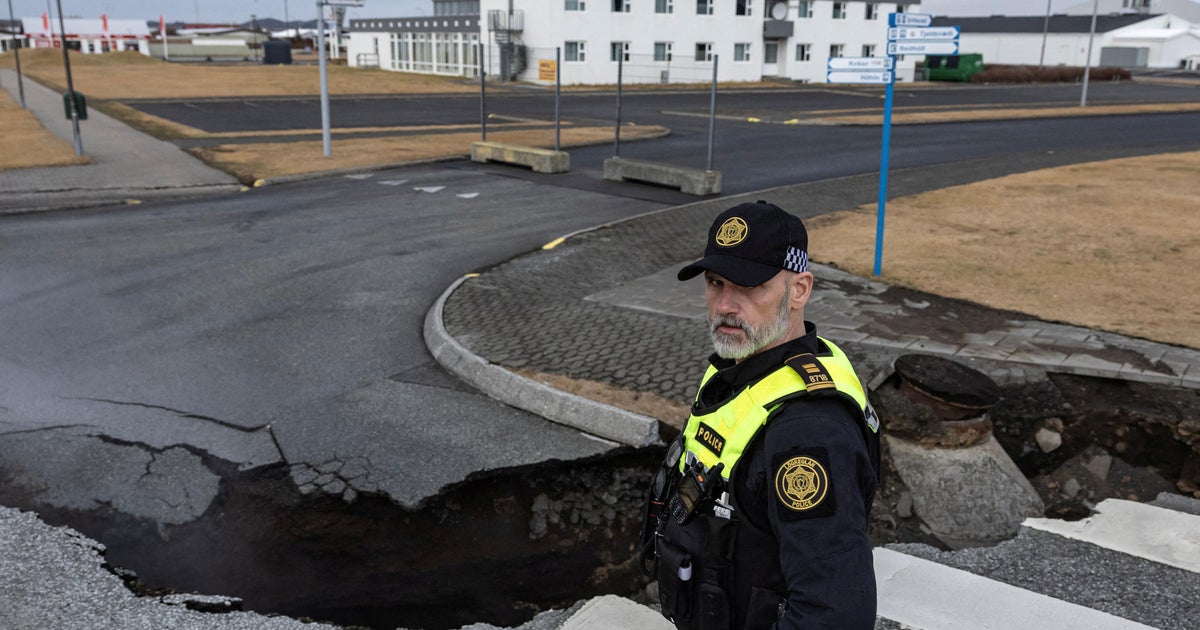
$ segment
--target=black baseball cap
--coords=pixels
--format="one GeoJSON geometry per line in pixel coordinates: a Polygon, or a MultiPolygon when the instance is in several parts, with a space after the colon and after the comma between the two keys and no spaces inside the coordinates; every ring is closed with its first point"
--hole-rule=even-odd
{"type": "Polygon", "coordinates": [[[705,254],[703,258],[686,266],[678,272],[678,280],[688,280],[705,271],[711,271],[741,286],[758,286],[768,281],[782,269],[800,272],[808,269],[807,244],[807,232],[801,219],[772,204],[760,200],[754,203],[744,203],[729,209],[717,216],[709,230],[705,254]]]}

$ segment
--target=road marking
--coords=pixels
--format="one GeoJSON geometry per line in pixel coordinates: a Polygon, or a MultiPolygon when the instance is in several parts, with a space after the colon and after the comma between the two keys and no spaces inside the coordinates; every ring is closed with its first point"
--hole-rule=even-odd
{"type": "Polygon", "coordinates": [[[382,185],[395,186],[403,185],[408,182],[407,178],[400,180],[384,180],[377,182],[382,185]]]}
{"type": "Polygon", "coordinates": [[[1098,513],[1079,521],[1064,521],[1052,519],[1033,518],[1025,520],[1023,526],[1044,531],[1200,574],[1200,517],[1154,506],[1120,499],[1107,499],[1095,506],[1098,513]]]}
{"type": "Polygon", "coordinates": [[[190,108],[197,110],[202,110],[202,108],[192,103],[187,103],[186,101],[183,105],[190,108]]]}
{"type": "Polygon", "coordinates": [[[359,174],[351,174],[345,175],[346,178],[358,180],[362,180],[369,179],[375,175],[372,173],[361,173],[359,174]]]}
{"type": "Polygon", "coordinates": [[[874,552],[874,564],[878,590],[878,615],[921,630],[979,630],[1003,628],[1053,628],[1057,630],[1147,630],[1151,627],[1106,613],[885,548],[876,548],[874,552]]]}
{"type": "Polygon", "coordinates": [[[245,100],[241,102],[247,106],[258,108],[263,108],[263,106],[251,101],[245,100]]]}
{"type": "Polygon", "coordinates": [[[565,242],[565,237],[559,237],[542,246],[542,250],[550,250],[555,248],[565,242]]]}
{"type": "Polygon", "coordinates": [[[443,190],[446,186],[430,186],[428,187],[414,187],[414,191],[415,190],[428,193],[435,193],[443,190]]]}
{"type": "Polygon", "coordinates": [[[477,197],[481,193],[475,192],[471,193],[463,193],[455,195],[460,198],[468,199],[472,199],[477,197]]]}

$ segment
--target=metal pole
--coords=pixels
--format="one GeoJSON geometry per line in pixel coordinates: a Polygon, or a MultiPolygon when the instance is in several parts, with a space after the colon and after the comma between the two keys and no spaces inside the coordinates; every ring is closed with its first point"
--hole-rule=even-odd
{"type": "Polygon", "coordinates": [[[888,167],[890,151],[890,138],[895,74],[896,68],[894,56],[890,56],[893,60],[893,75],[886,87],[882,136],[881,161],[879,185],[875,255],[873,272],[875,276],[881,275],[886,204],[888,181],[888,167]]]}
{"type": "Polygon", "coordinates": [[[10,32],[11,40],[13,44],[13,50],[16,70],[18,78],[18,83],[20,102],[21,109],[26,109],[25,96],[23,86],[23,81],[19,53],[19,48],[16,44],[15,29],[15,19],[12,6],[12,0],[8,0],[8,5],[10,13],[10,21],[12,24],[12,32],[10,32]]]}
{"type": "Polygon", "coordinates": [[[1051,6],[1052,0],[1047,0],[1047,8],[1044,23],[1043,38],[1041,48],[1041,53],[1039,61],[1039,70],[1044,66],[1044,60],[1048,31],[1048,26],[1051,13],[1051,6]]]}
{"type": "Polygon", "coordinates": [[[317,23],[318,35],[319,65],[320,84],[323,151],[325,157],[331,157],[331,140],[327,70],[325,46],[325,31],[324,4],[323,0],[317,0],[318,19],[317,23]]]}
{"type": "Polygon", "coordinates": [[[483,48],[482,44],[477,44],[479,52],[479,57],[478,61],[480,80],[480,108],[482,141],[486,142],[487,138],[486,98],[486,68],[484,67],[483,52],[483,48]]]}
{"type": "Polygon", "coordinates": [[[619,157],[620,136],[622,105],[623,60],[624,54],[622,53],[618,58],[617,96],[616,113],[616,119],[614,139],[614,157],[619,157]]]}
{"type": "Polygon", "coordinates": [[[73,131],[75,150],[76,156],[83,156],[83,151],[79,123],[79,113],[76,103],[72,77],[70,67],[67,42],[65,36],[65,28],[61,6],[61,0],[57,0],[58,14],[64,62],[68,91],[68,100],[70,107],[73,131]]]}
{"type": "Polygon", "coordinates": [[[1080,106],[1085,107],[1087,103],[1087,96],[1091,63],[1092,50],[1098,11],[1098,0],[1094,0],[1092,17],[1089,35],[1089,41],[1084,72],[1080,106]]]}
{"type": "MultiPolygon", "coordinates": [[[[292,36],[290,21],[288,10],[288,4],[287,0],[284,0],[285,22],[285,29],[287,29],[287,39],[291,42],[292,36]]],[[[290,48],[290,43],[289,44],[289,50],[290,48]]]]}
{"type": "Polygon", "coordinates": [[[560,133],[561,129],[560,124],[560,105],[561,83],[561,47],[556,47],[556,65],[555,108],[555,151],[561,151],[561,146],[560,133]]]}
{"type": "Polygon", "coordinates": [[[706,169],[707,172],[712,172],[713,168],[713,156],[715,132],[715,123],[716,101],[718,69],[718,61],[719,55],[713,54],[713,74],[711,90],[709,127],[706,169]]]}

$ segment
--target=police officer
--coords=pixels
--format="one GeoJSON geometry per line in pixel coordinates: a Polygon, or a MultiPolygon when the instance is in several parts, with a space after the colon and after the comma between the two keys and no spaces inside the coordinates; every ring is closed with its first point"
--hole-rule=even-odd
{"type": "Polygon", "coordinates": [[[681,281],[703,274],[710,333],[715,348],[684,429],[652,482],[643,539],[642,566],[658,578],[662,612],[682,630],[873,628],[877,595],[867,530],[871,504],[878,481],[879,423],[845,354],[831,342],[817,336],[814,325],[803,317],[814,284],[807,257],[807,233],[801,220],[774,205],[761,201],[738,205],[717,216],[709,231],[704,257],[678,272],[681,281]]]}

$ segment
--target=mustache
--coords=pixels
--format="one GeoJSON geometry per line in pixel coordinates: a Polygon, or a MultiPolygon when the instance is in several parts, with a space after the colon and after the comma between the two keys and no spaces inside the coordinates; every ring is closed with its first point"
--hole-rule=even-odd
{"type": "Polygon", "coordinates": [[[717,333],[718,328],[724,326],[737,328],[748,335],[751,333],[748,325],[737,317],[730,315],[719,315],[710,322],[710,332],[717,333]]]}

